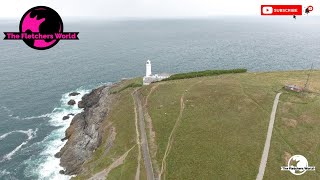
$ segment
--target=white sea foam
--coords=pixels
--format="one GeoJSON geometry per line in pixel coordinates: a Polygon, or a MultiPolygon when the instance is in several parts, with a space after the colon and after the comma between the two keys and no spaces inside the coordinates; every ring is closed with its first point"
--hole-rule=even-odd
{"type": "MultiPolygon", "coordinates": [[[[0,136],[0,140],[4,139],[5,138],[9,135],[13,133],[22,133],[28,135],[28,138],[32,135],[33,131],[34,130],[30,129],[25,131],[23,130],[17,130],[6,133],[0,136]]],[[[37,129],[36,130],[37,132],[37,129]]]]}
{"type": "Polygon", "coordinates": [[[22,118],[24,120],[28,120],[42,118],[48,117],[52,114],[50,113],[51,114],[46,114],[38,116],[34,116],[22,118]]]}
{"type": "Polygon", "coordinates": [[[61,140],[64,136],[66,130],[70,124],[72,119],[72,115],[69,120],[62,120],[63,116],[70,114],[77,114],[83,111],[76,106],[78,105],[72,106],[67,105],[68,101],[72,99],[78,103],[81,99],[83,95],[88,93],[91,91],[82,89],[75,90],[80,93],[78,96],[69,96],[70,92],[63,95],[60,101],[60,107],[55,108],[52,113],[34,117],[28,117],[29,119],[34,118],[48,117],[50,125],[55,126],[59,128],[51,132],[40,144],[45,144],[45,149],[40,153],[40,158],[34,159],[30,158],[27,162],[25,162],[28,166],[25,171],[26,176],[36,176],[40,179],[46,180],[50,179],[51,180],[67,180],[72,177],[60,174],[59,171],[63,169],[60,165],[60,159],[54,157],[55,154],[64,146],[66,142],[62,142],[61,140]]]}
{"type": "Polygon", "coordinates": [[[7,176],[11,174],[12,173],[8,172],[5,168],[4,170],[0,171],[0,177],[5,176],[7,176]]]}
{"type": "Polygon", "coordinates": [[[4,134],[0,136],[0,140],[4,139],[5,138],[9,135],[13,133],[14,131],[10,132],[4,134]]]}
{"type": "Polygon", "coordinates": [[[22,130],[20,130],[12,131],[2,135],[1,137],[0,135],[0,140],[4,139],[4,138],[13,133],[22,133],[27,135],[28,136],[27,140],[23,142],[12,151],[9,153],[3,156],[1,160],[0,161],[1,162],[8,160],[10,160],[14,154],[22,148],[22,146],[26,145],[29,141],[35,137],[36,137],[36,133],[38,129],[37,128],[34,132],[32,129],[30,129],[26,131],[22,130]]]}

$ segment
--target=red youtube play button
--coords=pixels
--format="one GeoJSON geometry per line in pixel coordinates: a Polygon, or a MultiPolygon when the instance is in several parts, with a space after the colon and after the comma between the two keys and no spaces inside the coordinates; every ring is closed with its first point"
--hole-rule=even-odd
{"type": "Polygon", "coordinates": [[[302,15],[302,5],[261,5],[261,15],[302,15]]]}

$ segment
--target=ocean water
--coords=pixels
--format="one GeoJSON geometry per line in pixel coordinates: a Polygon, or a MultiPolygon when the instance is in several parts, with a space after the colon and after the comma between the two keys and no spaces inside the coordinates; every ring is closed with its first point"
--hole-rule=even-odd
{"type": "MultiPolygon", "coordinates": [[[[153,67],[153,72],[163,72],[172,73],[198,70],[240,68],[246,68],[250,71],[266,71],[308,69],[313,62],[315,68],[320,68],[320,17],[300,17],[295,21],[290,17],[280,18],[258,17],[218,17],[209,19],[171,20],[120,20],[116,21],[100,20],[64,20],[65,31],[79,31],[79,41],[60,41],[54,48],[44,51],[33,50],[20,41],[1,41],[0,46],[0,180],[59,179],[70,179],[68,176],[59,175],[59,159],[52,157],[65,144],[59,140],[64,137],[64,132],[71,120],[61,121],[65,114],[82,112],[79,108],[67,106],[69,92],[77,91],[82,94],[75,98],[80,101],[81,95],[102,84],[115,82],[124,78],[140,76],[144,75],[146,59],[151,59],[153,67]]],[[[0,31],[17,31],[19,20],[0,20],[0,31]]],[[[0,39],[4,38],[1,32],[0,39]]]]}

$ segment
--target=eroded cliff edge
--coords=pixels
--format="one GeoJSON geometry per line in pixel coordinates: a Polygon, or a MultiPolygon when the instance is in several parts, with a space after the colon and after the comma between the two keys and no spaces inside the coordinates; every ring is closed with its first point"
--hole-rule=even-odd
{"type": "Polygon", "coordinates": [[[104,133],[104,128],[100,125],[107,120],[107,116],[112,104],[112,96],[109,92],[110,86],[103,86],[93,90],[91,93],[90,93],[83,96],[81,101],[78,104],[79,108],[83,108],[85,110],[78,114],[73,118],[71,123],[68,129],[66,130],[64,139],[68,140],[65,145],[55,156],[60,159],[60,164],[65,170],[59,172],[64,174],[69,175],[79,174],[82,169],[82,164],[91,157],[92,153],[97,149],[102,142],[102,137],[104,133]]]}

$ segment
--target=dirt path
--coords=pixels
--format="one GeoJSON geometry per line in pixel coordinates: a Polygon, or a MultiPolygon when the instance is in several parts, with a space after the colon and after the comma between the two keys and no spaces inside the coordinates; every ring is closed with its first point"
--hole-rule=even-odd
{"type": "Polygon", "coordinates": [[[145,129],[145,125],[143,109],[142,104],[137,91],[136,90],[133,94],[134,101],[135,103],[135,107],[138,111],[138,116],[139,124],[141,139],[141,144],[144,162],[146,170],[148,180],[154,180],[154,174],[152,164],[148,147],[147,137],[145,129]]]}
{"type": "Polygon", "coordinates": [[[185,92],[180,99],[180,112],[175,124],[172,131],[171,131],[168,142],[165,153],[163,158],[162,163],[161,169],[159,175],[159,180],[161,180],[161,177],[164,172],[164,171],[166,168],[166,159],[172,146],[173,139],[173,135],[181,119],[185,105],[184,102],[184,98],[185,92]]]}
{"type": "Polygon", "coordinates": [[[143,109],[146,123],[146,127],[148,132],[147,134],[149,139],[148,140],[149,147],[151,158],[153,164],[154,176],[157,177],[160,171],[158,163],[156,159],[157,151],[157,147],[158,149],[156,142],[156,134],[153,127],[153,123],[151,117],[148,112],[148,104],[149,98],[154,91],[158,88],[161,83],[157,83],[151,87],[150,91],[145,99],[144,105],[143,109]]]}
{"type": "Polygon", "coordinates": [[[146,107],[148,104],[148,100],[151,94],[157,89],[160,84],[161,83],[157,83],[157,84],[152,87],[151,87],[150,91],[147,96],[145,100],[144,106],[146,107]]]}
{"type": "Polygon", "coordinates": [[[180,99],[180,110],[179,115],[171,132],[169,137],[168,142],[164,156],[162,162],[161,169],[159,174],[158,179],[161,180],[161,177],[163,174],[164,178],[162,179],[165,179],[165,174],[164,174],[166,167],[166,159],[169,154],[169,153],[171,149],[173,140],[173,136],[175,132],[175,131],[179,124],[181,120],[185,106],[184,101],[185,94],[194,86],[197,84],[202,82],[203,81],[199,81],[192,85],[186,90],[183,93],[180,99]]]}
{"type": "Polygon", "coordinates": [[[134,145],[133,147],[126,152],[120,157],[116,160],[107,168],[100,172],[96,174],[88,180],[105,180],[108,175],[110,172],[110,171],[119,166],[123,164],[125,159],[130,151],[137,145],[134,145]]]}
{"type": "Polygon", "coordinates": [[[267,162],[270,146],[272,134],[275,118],[278,104],[281,93],[278,93],[275,98],[271,114],[270,119],[267,135],[267,136],[263,152],[259,169],[259,172],[257,176],[256,180],[262,180],[264,175],[265,170],[267,162]]]}
{"type": "MultiPolygon", "coordinates": [[[[137,164],[138,162],[135,178],[135,180],[139,180],[140,178],[140,167],[141,155],[140,136],[138,124],[138,115],[136,105],[136,103],[134,103],[135,120],[136,134],[137,138],[136,136],[136,139],[138,147],[138,157],[137,162],[138,160],[137,164]]],[[[134,96],[132,93],[132,95],[134,101],[134,96]]],[[[136,92],[137,91],[133,92],[136,93],[136,92]]]]}

